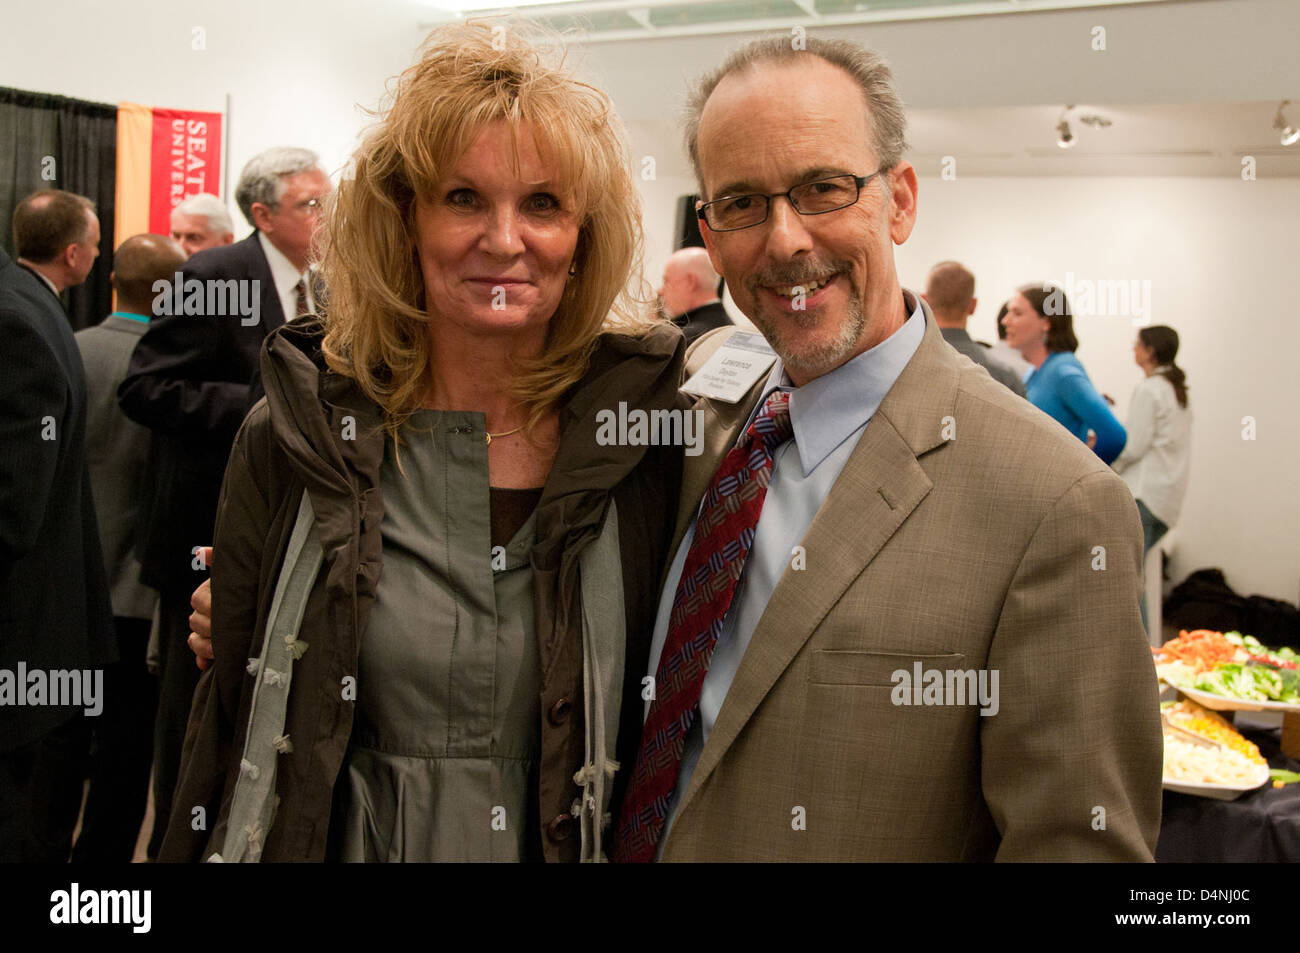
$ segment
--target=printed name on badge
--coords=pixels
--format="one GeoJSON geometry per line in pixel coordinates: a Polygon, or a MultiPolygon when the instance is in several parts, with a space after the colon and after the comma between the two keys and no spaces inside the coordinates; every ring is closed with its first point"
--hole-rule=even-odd
{"type": "Polygon", "coordinates": [[[680,389],[685,393],[732,403],[740,401],[754,384],[769,371],[777,356],[760,333],[737,332],[730,337],[680,389]]]}

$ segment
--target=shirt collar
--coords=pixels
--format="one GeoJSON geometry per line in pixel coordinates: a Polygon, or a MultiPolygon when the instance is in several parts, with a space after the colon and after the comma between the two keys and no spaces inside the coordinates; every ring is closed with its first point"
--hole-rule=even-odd
{"type": "Polygon", "coordinates": [[[714,305],[720,304],[720,299],[716,298],[683,312],[672,319],[674,324],[680,327],[683,326],[691,320],[695,313],[704,308],[714,305]]]}
{"type": "Polygon", "coordinates": [[[751,421],[772,391],[779,389],[790,394],[790,410],[794,441],[797,447],[804,476],[808,476],[833,451],[867,423],[874,414],[918,348],[924,336],[925,320],[918,297],[904,289],[904,301],[910,315],[904,325],[879,344],[830,372],[798,388],[792,384],[779,357],[770,372],[760,400],[751,414],[751,421]]]}
{"type": "Polygon", "coordinates": [[[309,271],[298,272],[293,265],[281,251],[275,247],[265,235],[259,231],[258,239],[268,263],[278,295],[283,296],[289,292],[305,277],[309,276],[309,271]]]}
{"type": "Polygon", "coordinates": [[[35,268],[23,262],[19,262],[20,266],[41,280],[50,290],[55,296],[61,299],[59,291],[52,281],[41,272],[35,268]]]}
{"type": "Polygon", "coordinates": [[[939,329],[942,337],[951,343],[953,341],[974,343],[966,328],[950,328],[940,327],[939,329]]]}
{"type": "Polygon", "coordinates": [[[1048,355],[1043,364],[1036,368],[1032,367],[1026,372],[1024,379],[1025,383],[1028,383],[1029,379],[1042,370],[1060,354],[1070,353],[1069,352],[1057,351],[1051,351],[1048,355]]]}
{"type": "Polygon", "coordinates": [[[142,323],[149,323],[150,319],[148,316],[132,312],[120,311],[121,310],[110,313],[109,317],[118,317],[129,320],[142,323]]]}

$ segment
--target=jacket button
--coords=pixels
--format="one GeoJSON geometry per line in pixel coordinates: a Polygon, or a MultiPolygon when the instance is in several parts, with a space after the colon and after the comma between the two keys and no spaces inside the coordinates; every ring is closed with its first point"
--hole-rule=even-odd
{"type": "Polygon", "coordinates": [[[549,839],[554,842],[562,842],[571,836],[574,824],[574,818],[568,814],[561,814],[552,819],[547,825],[546,832],[549,839]]]}
{"type": "Polygon", "coordinates": [[[572,703],[569,698],[563,697],[553,704],[548,713],[548,720],[551,725],[558,727],[566,723],[569,717],[572,707],[572,703]]]}

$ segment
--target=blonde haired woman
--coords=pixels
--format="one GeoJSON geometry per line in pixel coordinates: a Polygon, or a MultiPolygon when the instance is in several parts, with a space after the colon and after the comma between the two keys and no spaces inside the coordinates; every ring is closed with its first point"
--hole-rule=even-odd
{"type": "Polygon", "coordinates": [[[636,323],[622,304],[629,275],[639,274],[640,210],[622,134],[605,95],[582,83],[514,32],[473,23],[436,30],[360,148],[330,210],[322,269],[329,288],[328,314],[320,325],[287,325],[269,338],[261,363],[267,398],[250,413],[235,444],[222,495],[212,579],[212,665],[199,688],[163,860],[599,860],[602,828],[624,780],[615,767],[634,753],[640,729],[640,685],[680,475],[680,447],[602,446],[595,415],[620,406],[671,410],[679,405],[680,336],[670,328],[636,323]],[[215,820],[206,832],[191,829],[195,806],[215,820]]]}

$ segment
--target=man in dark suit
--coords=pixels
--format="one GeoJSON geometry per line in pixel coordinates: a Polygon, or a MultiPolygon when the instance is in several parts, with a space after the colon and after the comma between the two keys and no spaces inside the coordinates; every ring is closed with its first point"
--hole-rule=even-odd
{"type": "Polygon", "coordinates": [[[169,282],[188,257],[179,243],[160,235],[142,234],[127,239],[114,252],[112,280],[118,308],[100,324],[75,334],[85,368],[88,397],[87,454],[111,597],[119,660],[105,672],[108,702],[94,726],[91,760],[91,783],[73,861],[130,863],[145,810],[153,750],[152,739],[158,692],[157,682],[146,667],[146,653],[158,592],[140,582],[140,563],[134,551],[135,526],[143,500],[145,467],[150,445],[150,432],[124,415],[115,396],[135,347],[148,326],[156,282],[169,282]]]}
{"type": "Polygon", "coordinates": [[[98,254],[99,224],[89,199],[58,190],[42,190],[20,201],[12,220],[17,263],[0,250],[0,430],[0,670],[0,675],[23,700],[0,694],[0,862],[66,862],[81,800],[92,704],[51,704],[68,698],[36,698],[28,691],[34,672],[48,681],[55,672],[91,672],[114,660],[111,612],[86,462],[86,388],[81,360],[58,294],[85,281],[98,254]]]}
{"type": "Polygon", "coordinates": [[[264,337],[287,320],[313,312],[317,291],[309,267],[312,244],[330,183],[315,153],[303,149],[273,148],[252,158],[242,172],[235,198],[255,233],[240,242],[195,253],[166,291],[153,298],[153,320],[136,348],[117,396],[126,415],[153,431],[146,499],[153,501],[140,522],[141,580],[160,591],[158,646],[161,686],[155,734],[155,834],[148,853],[155,856],[170,811],[190,702],[199,673],[185,644],[189,635],[190,595],[206,577],[206,566],[196,551],[211,541],[221,483],[233,438],[250,405],[256,366],[264,337]]]}
{"type": "Polygon", "coordinates": [[[922,296],[930,306],[941,335],[950,346],[986,369],[993,378],[1021,397],[1026,397],[1024,382],[1016,371],[989,354],[989,349],[972,339],[966,329],[966,322],[977,306],[974,275],[957,261],[946,261],[933,266],[928,277],[926,289],[922,296]]]}
{"type": "Polygon", "coordinates": [[[664,313],[682,330],[688,346],[706,332],[732,324],[718,296],[719,277],[713,269],[706,251],[702,248],[693,247],[680,249],[672,254],[665,267],[662,283],[658,293],[664,313]]]}

